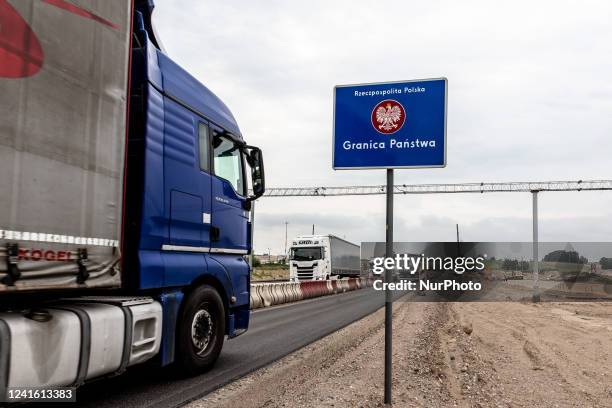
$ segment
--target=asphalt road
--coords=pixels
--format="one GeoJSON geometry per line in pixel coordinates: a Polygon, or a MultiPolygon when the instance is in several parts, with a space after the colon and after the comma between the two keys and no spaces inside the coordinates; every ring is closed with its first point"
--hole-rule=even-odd
{"type": "Polygon", "coordinates": [[[96,382],[80,388],[77,392],[77,402],[80,407],[177,407],[198,398],[225,384],[245,375],[343,327],[372,313],[384,305],[384,293],[369,288],[341,294],[329,296],[258,310],[252,313],[250,327],[247,333],[225,343],[223,350],[214,368],[204,375],[190,378],[179,378],[177,374],[169,370],[150,367],[133,367],[121,376],[96,382]]]}

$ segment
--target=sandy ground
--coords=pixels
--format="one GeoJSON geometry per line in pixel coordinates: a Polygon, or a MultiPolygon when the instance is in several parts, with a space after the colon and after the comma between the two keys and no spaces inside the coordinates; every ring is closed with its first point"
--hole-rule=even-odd
{"type": "MultiPolygon", "coordinates": [[[[394,338],[393,405],[401,407],[612,407],[612,303],[544,303],[540,304],[500,302],[494,303],[418,303],[401,301],[394,304],[394,338]]],[[[193,407],[340,407],[349,406],[360,407],[383,406],[383,351],[384,343],[383,310],[380,311],[312,344],[269,366],[224,387],[189,405],[193,407]]]]}

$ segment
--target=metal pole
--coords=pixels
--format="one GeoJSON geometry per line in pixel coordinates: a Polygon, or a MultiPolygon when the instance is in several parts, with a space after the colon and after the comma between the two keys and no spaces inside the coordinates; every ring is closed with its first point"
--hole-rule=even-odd
{"type": "Polygon", "coordinates": [[[539,269],[538,240],[538,191],[534,190],[532,193],[533,217],[533,281],[533,296],[532,298],[533,302],[540,302],[539,277],[539,269]]]}
{"type": "Polygon", "coordinates": [[[459,227],[457,222],[456,227],[456,237],[457,243],[457,257],[459,257],[461,256],[460,251],[460,244],[459,227]]]}
{"type": "Polygon", "coordinates": [[[251,233],[250,239],[251,237],[251,253],[249,258],[249,262],[252,270],[253,264],[254,254],[255,250],[254,245],[254,233],[255,205],[255,201],[252,201],[251,204],[250,216],[251,228],[250,235],[251,233]]]}
{"type": "Polygon", "coordinates": [[[287,255],[287,231],[288,223],[289,222],[285,221],[285,246],[284,253],[286,257],[287,255]]]}
{"type": "MultiPolygon", "coordinates": [[[[385,290],[385,363],[384,386],[384,404],[391,404],[392,398],[392,293],[387,287],[385,290]]],[[[386,211],[386,257],[393,257],[393,217],[394,169],[387,169],[386,211]]],[[[385,273],[385,282],[391,282],[392,278],[392,270],[387,269],[385,273]]]]}

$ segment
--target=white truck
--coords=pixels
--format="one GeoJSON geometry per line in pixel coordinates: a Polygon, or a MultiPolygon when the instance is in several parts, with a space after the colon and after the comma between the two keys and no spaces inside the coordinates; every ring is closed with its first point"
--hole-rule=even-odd
{"type": "Polygon", "coordinates": [[[333,278],[352,277],[360,276],[360,246],[332,235],[308,235],[306,236],[299,236],[292,240],[289,256],[290,274],[290,280],[294,282],[308,280],[328,280],[333,278]]]}

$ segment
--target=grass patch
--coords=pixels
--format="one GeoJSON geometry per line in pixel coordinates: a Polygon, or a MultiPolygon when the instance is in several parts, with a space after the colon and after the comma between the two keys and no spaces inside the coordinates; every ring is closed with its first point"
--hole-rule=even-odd
{"type": "Polygon", "coordinates": [[[251,277],[251,281],[255,282],[263,280],[289,280],[289,269],[288,265],[281,265],[273,264],[271,265],[263,265],[259,267],[255,267],[252,272],[251,277]]]}

